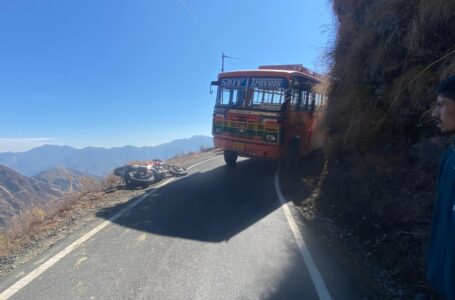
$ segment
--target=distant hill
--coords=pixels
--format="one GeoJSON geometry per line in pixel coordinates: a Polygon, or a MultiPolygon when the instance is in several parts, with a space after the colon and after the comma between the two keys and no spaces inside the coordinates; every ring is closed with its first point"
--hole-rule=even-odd
{"type": "Polygon", "coordinates": [[[97,182],[97,178],[76,170],[59,167],[44,171],[32,177],[35,179],[47,185],[52,189],[57,190],[63,192],[77,192],[82,190],[91,186],[97,182]]]}
{"type": "Polygon", "coordinates": [[[43,171],[59,167],[69,169],[77,170],[82,172],[99,176],[103,176],[110,172],[113,168],[135,160],[166,159],[181,153],[185,153],[191,151],[198,151],[201,147],[213,147],[213,141],[211,137],[203,136],[194,136],[187,139],[180,139],[156,146],[144,147],[139,147],[127,146],[110,148],[110,149],[94,147],[90,147],[78,149],[67,146],[46,145],[32,149],[26,152],[14,153],[10,152],[0,153],[0,163],[25,175],[32,176],[43,171]]]}
{"type": "Polygon", "coordinates": [[[58,207],[59,198],[64,194],[58,190],[51,189],[49,185],[36,179],[23,176],[16,172],[4,166],[0,165],[0,229],[15,227],[22,229],[35,220],[40,219],[50,213],[54,212],[58,207]]]}

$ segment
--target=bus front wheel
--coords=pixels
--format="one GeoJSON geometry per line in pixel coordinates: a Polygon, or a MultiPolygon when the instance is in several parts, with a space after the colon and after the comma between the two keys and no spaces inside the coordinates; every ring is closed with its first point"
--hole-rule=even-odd
{"type": "Polygon", "coordinates": [[[226,150],[224,152],[224,157],[225,161],[228,166],[235,166],[238,157],[238,153],[234,151],[226,150]]]}

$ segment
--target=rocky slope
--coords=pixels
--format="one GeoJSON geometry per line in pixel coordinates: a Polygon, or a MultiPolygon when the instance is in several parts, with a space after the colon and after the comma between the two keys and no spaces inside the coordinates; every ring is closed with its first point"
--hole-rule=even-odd
{"type": "Polygon", "coordinates": [[[78,192],[91,187],[98,182],[96,178],[92,176],[77,170],[67,168],[59,167],[44,171],[32,177],[33,178],[49,186],[51,189],[63,192],[78,192]]]}
{"type": "Polygon", "coordinates": [[[26,177],[4,166],[0,165],[0,229],[18,233],[29,225],[35,220],[42,219],[49,214],[55,211],[60,198],[63,194],[63,192],[52,188],[46,183],[33,178],[26,177]]]}

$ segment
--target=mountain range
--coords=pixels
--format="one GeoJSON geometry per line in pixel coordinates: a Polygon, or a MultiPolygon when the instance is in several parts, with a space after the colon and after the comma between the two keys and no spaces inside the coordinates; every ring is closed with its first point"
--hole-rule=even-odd
{"type": "Polygon", "coordinates": [[[180,139],[156,146],[139,147],[129,146],[109,148],[89,147],[78,149],[68,146],[44,145],[25,152],[8,152],[0,153],[0,164],[8,167],[26,176],[32,176],[44,171],[55,168],[61,168],[77,170],[84,173],[99,176],[103,176],[111,172],[114,168],[125,164],[131,161],[158,159],[167,159],[176,155],[193,151],[197,151],[202,147],[208,148],[213,146],[213,141],[211,137],[198,135],[187,139],[180,139]]]}

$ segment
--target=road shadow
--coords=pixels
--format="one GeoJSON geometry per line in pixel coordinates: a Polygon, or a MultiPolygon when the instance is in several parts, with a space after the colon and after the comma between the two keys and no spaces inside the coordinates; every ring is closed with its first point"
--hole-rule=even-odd
{"type": "MultiPolygon", "coordinates": [[[[316,286],[312,280],[307,268],[303,262],[302,258],[298,250],[290,244],[287,255],[292,257],[292,261],[289,265],[276,279],[260,297],[260,299],[274,300],[287,299],[299,299],[312,300],[323,299],[318,296],[318,292],[316,286]]],[[[319,292],[323,293],[327,292],[332,299],[343,300],[357,300],[364,299],[357,285],[352,284],[349,278],[346,278],[345,273],[341,272],[338,265],[331,259],[320,264],[318,264],[318,268],[323,277],[324,286],[318,285],[319,292]]],[[[324,257],[327,253],[324,250],[322,253],[316,252],[312,253],[316,256],[324,257]]],[[[379,298],[370,298],[373,299],[381,299],[379,298]]]]}
{"type": "MultiPolygon", "coordinates": [[[[238,163],[237,168],[231,168],[223,165],[204,172],[193,173],[184,178],[180,178],[159,189],[152,188],[146,191],[147,197],[137,205],[127,210],[118,218],[112,221],[117,225],[156,235],[213,243],[227,242],[238,234],[254,225],[281,207],[274,188],[274,180],[277,164],[272,162],[251,160],[247,160],[238,163]]],[[[292,256],[292,261],[288,267],[261,297],[263,299],[317,299],[314,288],[299,251],[293,239],[288,241],[288,256],[292,256]]],[[[353,288],[346,284],[341,274],[330,259],[324,259],[331,256],[331,250],[325,250],[325,245],[307,231],[303,233],[310,249],[317,259],[323,276],[330,282],[338,282],[330,287],[335,291],[335,299],[359,299],[352,296],[350,292],[353,288]]],[[[126,203],[105,209],[96,214],[100,217],[108,219],[121,210],[138,200],[137,196],[126,203]]],[[[267,226],[272,226],[273,222],[269,222],[267,226]]],[[[299,227],[305,226],[299,222],[299,227]]]]}
{"type": "MultiPolygon", "coordinates": [[[[260,299],[269,300],[294,299],[320,300],[313,285],[309,274],[296,247],[290,245],[286,254],[284,254],[286,257],[290,256],[292,261],[286,269],[277,274],[274,281],[270,283],[265,291],[260,295],[260,299]]],[[[292,245],[292,242],[288,243],[292,245]]]]}
{"type": "MultiPolygon", "coordinates": [[[[273,181],[277,164],[272,162],[253,160],[243,160],[234,168],[223,165],[202,173],[193,173],[184,178],[180,178],[159,189],[151,189],[146,192],[149,196],[136,206],[112,222],[116,224],[137,230],[160,235],[209,242],[220,242],[227,241],[237,234],[251,226],[281,206],[276,197],[273,181]]],[[[128,202],[100,211],[96,216],[108,219],[120,210],[126,208],[134,198],[128,202]]]]}
{"type": "Polygon", "coordinates": [[[300,206],[314,195],[315,191],[320,190],[321,178],[323,175],[325,164],[325,156],[321,149],[317,149],[300,158],[298,165],[293,168],[288,170],[281,168],[280,173],[281,185],[282,190],[288,199],[293,201],[296,205],[300,206]]]}

